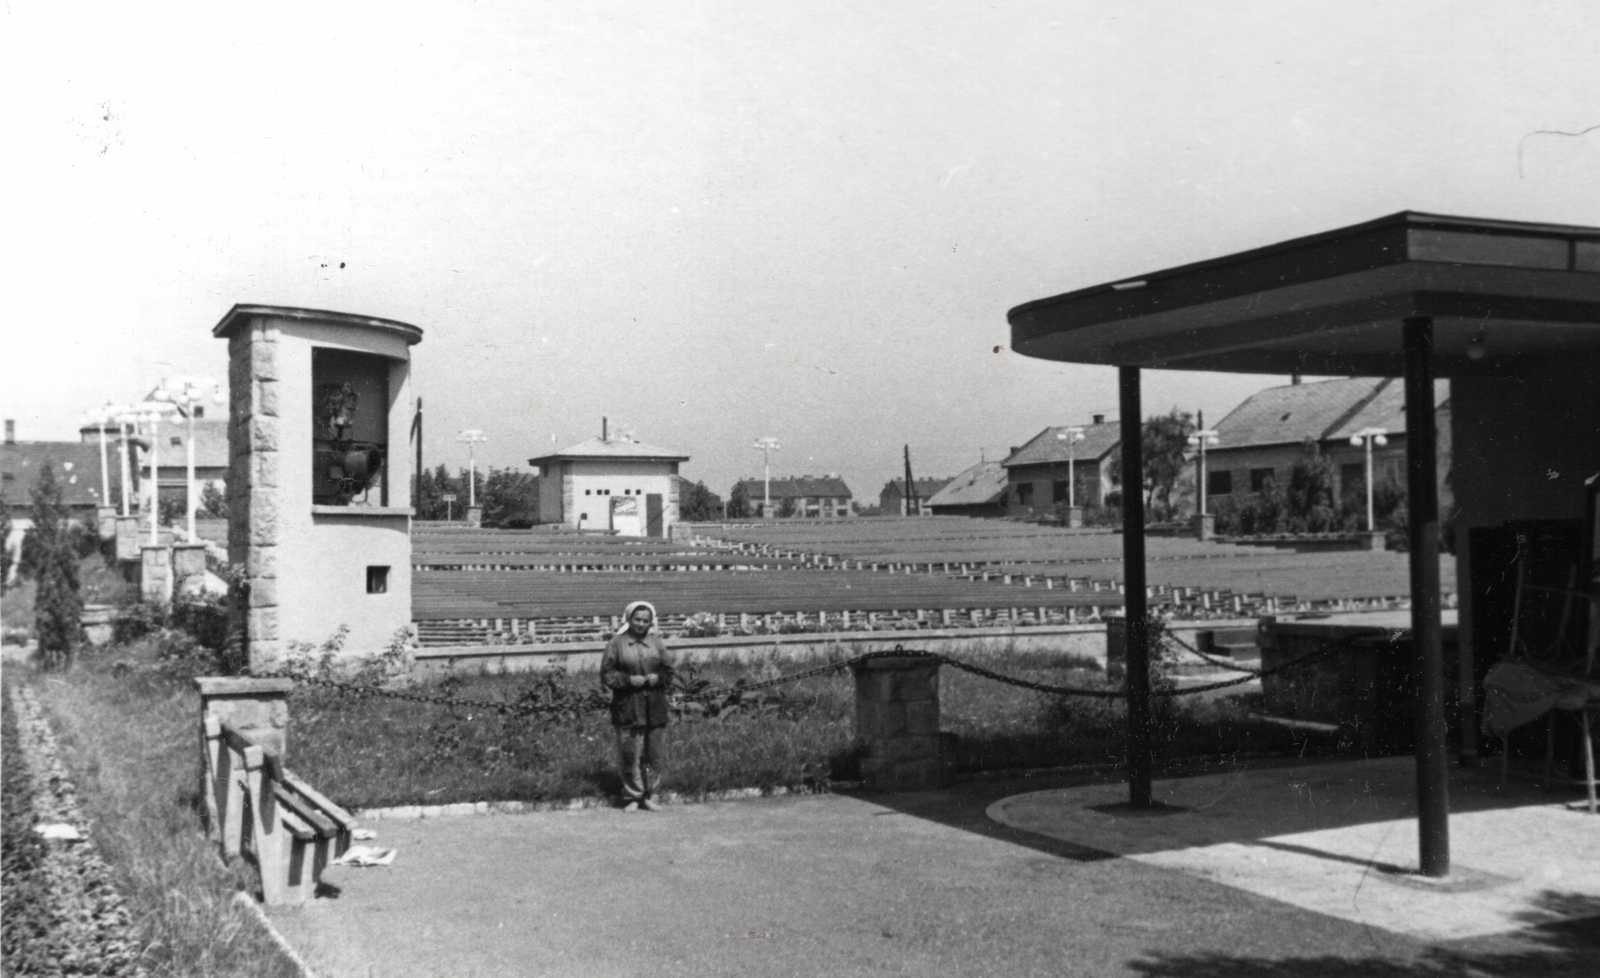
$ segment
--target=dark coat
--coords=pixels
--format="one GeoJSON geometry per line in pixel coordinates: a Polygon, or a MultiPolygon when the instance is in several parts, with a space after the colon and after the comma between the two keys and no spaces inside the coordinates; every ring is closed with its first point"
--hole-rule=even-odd
{"type": "Polygon", "coordinates": [[[645,635],[643,639],[635,639],[631,632],[625,631],[613,637],[608,644],[601,661],[601,682],[611,691],[612,701],[610,707],[612,725],[620,727],[659,726],[668,724],[669,716],[667,693],[673,673],[672,657],[660,639],[652,632],[645,635]],[[644,676],[656,673],[661,678],[656,686],[634,688],[629,681],[631,676],[644,676]]]}

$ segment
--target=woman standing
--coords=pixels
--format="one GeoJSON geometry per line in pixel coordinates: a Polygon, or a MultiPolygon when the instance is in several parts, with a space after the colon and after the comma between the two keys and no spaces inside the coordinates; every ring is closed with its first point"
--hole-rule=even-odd
{"type": "Polygon", "coordinates": [[[671,655],[653,630],[656,609],[647,601],[634,601],[624,611],[625,626],[609,642],[601,662],[601,682],[612,692],[611,719],[617,732],[625,813],[661,810],[654,798],[665,762],[665,733],[669,717],[667,694],[673,672],[671,655]]]}

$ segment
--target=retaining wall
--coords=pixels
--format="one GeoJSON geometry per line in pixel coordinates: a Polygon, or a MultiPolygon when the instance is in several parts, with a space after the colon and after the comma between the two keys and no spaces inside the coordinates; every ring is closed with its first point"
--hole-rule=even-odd
{"type": "MultiPolygon", "coordinates": [[[[945,629],[668,639],[668,647],[684,661],[747,661],[772,657],[799,659],[810,658],[836,651],[848,656],[869,652],[893,650],[897,645],[912,649],[953,654],[981,654],[1009,651],[1039,651],[1082,656],[1104,663],[1106,656],[1106,626],[1102,623],[1091,624],[991,629],[945,629]]],[[[553,643],[549,645],[462,646],[425,648],[415,651],[417,670],[430,674],[454,672],[518,672],[554,669],[597,671],[605,641],[553,643]]],[[[1256,619],[1240,619],[1168,623],[1168,631],[1193,645],[1197,631],[1232,628],[1255,628],[1256,619]]]]}

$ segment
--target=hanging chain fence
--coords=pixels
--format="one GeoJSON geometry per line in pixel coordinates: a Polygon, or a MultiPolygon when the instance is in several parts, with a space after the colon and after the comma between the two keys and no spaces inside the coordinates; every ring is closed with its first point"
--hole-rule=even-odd
{"type": "MultiPolygon", "coordinates": [[[[835,675],[874,659],[897,657],[924,658],[991,681],[1048,695],[1112,700],[1128,698],[1127,687],[1111,689],[1051,684],[1007,675],[945,654],[896,646],[893,650],[875,651],[830,661],[815,667],[762,680],[740,678],[729,684],[678,678],[678,685],[669,691],[677,704],[739,699],[751,694],[821,676],[835,675]]],[[[486,714],[523,718],[567,716],[579,709],[603,710],[607,705],[606,697],[597,689],[577,707],[571,702],[558,702],[554,695],[542,695],[538,687],[513,700],[484,700],[465,698],[448,693],[433,694],[367,682],[349,682],[316,675],[307,670],[295,669],[256,674],[264,678],[287,678],[298,684],[330,690],[344,696],[398,700],[486,714]]],[[[1238,677],[1202,684],[1184,686],[1158,685],[1149,690],[1150,697],[1173,698],[1217,691],[1308,667],[1348,651],[1370,647],[1376,641],[1394,641],[1387,631],[1375,630],[1326,642],[1321,648],[1267,669],[1253,670],[1205,653],[1168,632],[1162,636],[1213,665],[1242,673],[1238,677]]]]}

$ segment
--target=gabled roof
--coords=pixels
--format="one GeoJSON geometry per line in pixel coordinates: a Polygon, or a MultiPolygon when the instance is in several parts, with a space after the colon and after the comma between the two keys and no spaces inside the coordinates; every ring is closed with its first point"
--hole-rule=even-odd
{"type": "MultiPolygon", "coordinates": [[[[1006,467],[1043,464],[1066,463],[1069,458],[1067,442],[1057,436],[1071,426],[1055,426],[1044,429],[1000,463],[1006,467]]],[[[1078,462],[1098,461],[1120,444],[1120,425],[1116,423],[1082,425],[1084,438],[1073,445],[1072,458],[1078,462]]]]}
{"type": "MultiPolygon", "coordinates": [[[[914,483],[918,498],[924,500],[928,499],[939,491],[952,480],[948,478],[915,478],[914,483]]],[[[905,479],[898,479],[887,482],[879,495],[890,494],[903,497],[905,493],[905,479]]]]}
{"type": "MultiPolygon", "coordinates": [[[[99,445],[79,442],[17,442],[0,445],[0,474],[7,504],[14,507],[31,505],[31,491],[36,485],[40,469],[47,463],[51,466],[65,505],[72,507],[92,507],[106,504],[101,499],[101,478],[99,445]]],[[[116,499],[120,470],[114,450],[108,450],[108,465],[112,499],[116,499]]]]}
{"type": "Polygon", "coordinates": [[[957,475],[927,501],[929,507],[952,506],[990,505],[998,502],[1005,497],[1009,487],[1006,470],[999,461],[979,463],[957,475]]]}
{"type": "Polygon", "coordinates": [[[691,456],[676,451],[631,441],[601,439],[596,437],[574,445],[562,451],[529,459],[528,464],[538,466],[557,461],[608,460],[688,461],[691,456]]]}
{"type": "MultiPolygon", "coordinates": [[[[819,497],[849,498],[853,495],[843,479],[836,476],[815,477],[805,476],[771,479],[770,494],[773,499],[819,497]]],[[[756,500],[763,499],[767,484],[761,479],[745,479],[736,484],[735,488],[743,486],[749,499],[756,500]]]]}
{"type": "MultiPolygon", "coordinates": [[[[1391,434],[1405,433],[1404,384],[1397,379],[1361,377],[1282,386],[1263,390],[1244,401],[1215,426],[1220,441],[1211,451],[1242,447],[1303,442],[1307,438],[1318,441],[1345,440],[1362,428],[1379,427],[1391,434]]],[[[1435,382],[1435,408],[1448,401],[1448,381],[1435,382]]]]}
{"type": "MultiPolygon", "coordinates": [[[[195,448],[195,463],[197,468],[227,468],[230,463],[228,435],[229,422],[226,417],[213,418],[208,417],[195,420],[194,428],[195,448]]],[[[159,459],[162,470],[187,467],[186,443],[189,436],[188,422],[180,418],[163,418],[159,428],[159,459]]],[[[94,423],[79,428],[86,443],[94,444],[98,451],[98,437],[94,423]]],[[[148,443],[149,435],[145,433],[138,436],[141,444],[148,443]]],[[[148,461],[148,448],[142,448],[141,460],[148,461]]],[[[113,440],[112,429],[108,429],[108,444],[113,440]]]]}

